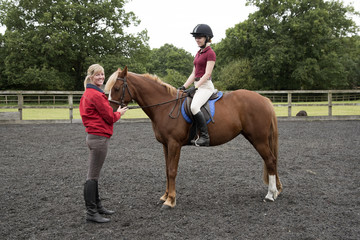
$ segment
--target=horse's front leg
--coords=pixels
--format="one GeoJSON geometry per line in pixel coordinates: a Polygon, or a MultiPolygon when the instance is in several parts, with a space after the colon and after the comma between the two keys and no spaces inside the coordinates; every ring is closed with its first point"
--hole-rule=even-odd
{"type": "Polygon", "coordinates": [[[162,207],[164,209],[172,208],[175,207],[176,203],[176,180],[178,165],[181,149],[181,145],[175,142],[171,143],[170,143],[166,146],[164,146],[164,151],[166,163],[166,164],[167,185],[165,194],[161,197],[161,200],[165,200],[162,207]]]}
{"type": "Polygon", "coordinates": [[[166,190],[164,194],[160,199],[160,203],[162,204],[166,201],[168,197],[169,187],[169,180],[168,169],[167,171],[169,163],[168,160],[168,150],[167,146],[163,145],[163,148],[165,160],[166,168],[165,167],[166,171],[166,190]]]}

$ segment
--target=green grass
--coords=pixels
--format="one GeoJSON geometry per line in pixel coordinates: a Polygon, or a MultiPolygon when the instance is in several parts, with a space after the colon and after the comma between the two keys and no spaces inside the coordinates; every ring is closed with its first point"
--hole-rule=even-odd
{"type": "MultiPolygon", "coordinates": [[[[303,110],[307,112],[308,116],[327,116],[328,114],[328,106],[292,106],[291,116],[296,116],[296,115],[299,111],[303,110]]],[[[332,115],[334,116],[355,115],[360,115],[360,106],[333,106],[332,109],[332,115]]],[[[282,103],[273,103],[276,104],[284,104],[284,107],[275,107],[275,109],[277,116],[288,116],[288,108],[286,104],[282,103]]],[[[300,103],[293,103],[296,104],[327,104],[327,102],[322,102],[302,103],[298,102],[300,103]]],[[[346,102],[333,102],[333,104],[343,103],[355,103],[360,104],[360,101],[348,101],[346,102]]]]}
{"type": "MultiPolygon", "coordinates": [[[[23,120],[64,120],[69,119],[69,109],[47,108],[38,109],[32,108],[24,108],[23,111],[23,120]]],[[[299,111],[303,110],[307,112],[308,116],[328,116],[328,106],[292,106],[292,116],[296,116],[299,111]]],[[[350,115],[360,115],[360,106],[333,106],[332,113],[333,116],[350,115]]],[[[147,118],[146,114],[140,109],[130,109],[126,113],[121,119],[126,119],[147,118]]],[[[273,103],[276,104],[284,104],[284,107],[275,107],[276,114],[280,117],[284,117],[288,116],[288,109],[286,104],[282,103],[273,103]]],[[[73,115],[73,119],[81,119],[79,112],[78,106],[74,106],[73,115]]],[[[0,109],[0,112],[14,112],[18,111],[18,109],[0,109]]],[[[360,101],[353,101],[351,102],[333,102],[336,103],[360,103],[360,101]]],[[[318,102],[313,104],[326,104],[326,102],[318,102]]],[[[298,104],[303,104],[301,103],[295,103],[298,104]]]]}

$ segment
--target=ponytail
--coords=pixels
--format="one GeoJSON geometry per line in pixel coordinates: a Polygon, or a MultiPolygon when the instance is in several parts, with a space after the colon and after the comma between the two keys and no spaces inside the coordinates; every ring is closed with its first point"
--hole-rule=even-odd
{"type": "Polygon", "coordinates": [[[86,90],[86,87],[89,82],[90,84],[90,77],[91,76],[87,75],[84,82],[84,90],[86,90]]]}

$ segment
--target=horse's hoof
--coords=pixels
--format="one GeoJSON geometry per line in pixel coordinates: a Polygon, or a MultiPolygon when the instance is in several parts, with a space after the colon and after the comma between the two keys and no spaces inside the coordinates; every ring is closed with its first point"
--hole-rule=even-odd
{"type": "Polygon", "coordinates": [[[267,198],[267,197],[262,201],[267,202],[274,202],[274,199],[272,198],[267,198]]]}
{"type": "Polygon", "coordinates": [[[164,201],[160,199],[157,203],[157,205],[161,205],[166,201],[164,201]]]}
{"type": "Polygon", "coordinates": [[[274,198],[273,194],[270,192],[265,196],[264,202],[274,202],[275,199],[274,198]]]}
{"type": "Polygon", "coordinates": [[[170,210],[173,208],[167,205],[162,205],[161,210],[170,210]]]}

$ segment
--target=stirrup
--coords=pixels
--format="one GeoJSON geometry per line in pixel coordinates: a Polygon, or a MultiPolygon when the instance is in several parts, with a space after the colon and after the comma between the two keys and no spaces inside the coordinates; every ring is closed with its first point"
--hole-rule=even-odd
{"type": "Polygon", "coordinates": [[[194,145],[198,147],[205,146],[206,147],[210,145],[210,139],[208,139],[207,144],[203,144],[203,145],[198,144],[198,142],[201,138],[199,134],[196,140],[192,140],[194,141],[194,145]]]}
{"type": "Polygon", "coordinates": [[[197,146],[196,143],[199,139],[200,137],[201,136],[197,134],[197,138],[192,140],[191,139],[191,143],[196,146],[197,146]]]}
{"type": "Polygon", "coordinates": [[[200,147],[208,147],[210,143],[210,140],[207,144],[201,145],[200,145],[197,143],[199,139],[195,141],[195,146],[200,147]]]}

